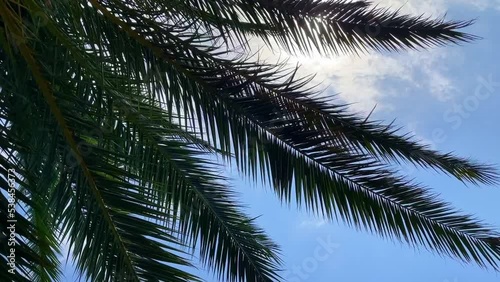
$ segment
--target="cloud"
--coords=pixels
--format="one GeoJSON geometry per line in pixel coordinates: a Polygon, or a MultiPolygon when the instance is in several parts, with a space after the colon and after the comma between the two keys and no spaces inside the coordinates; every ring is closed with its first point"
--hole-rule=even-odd
{"type": "Polygon", "coordinates": [[[447,60],[451,64],[460,64],[460,54],[456,52],[445,51],[441,49],[434,49],[423,52],[409,52],[398,54],[385,54],[373,53],[358,57],[348,56],[341,56],[329,59],[319,56],[301,56],[291,57],[289,63],[300,65],[299,74],[303,76],[315,74],[314,83],[320,84],[320,88],[327,88],[325,95],[339,94],[339,98],[352,105],[351,110],[367,113],[371,111],[376,104],[378,110],[392,110],[395,106],[383,99],[386,97],[398,95],[406,89],[418,88],[434,97],[440,101],[448,101],[451,97],[452,92],[456,91],[453,81],[448,75],[449,69],[442,62],[447,60]]]}
{"type": "Polygon", "coordinates": [[[425,14],[431,16],[442,15],[446,8],[446,0],[376,0],[372,3],[377,4],[381,7],[388,7],[394,9],[401,9],[402,12],[414,14],[425,14]]]}

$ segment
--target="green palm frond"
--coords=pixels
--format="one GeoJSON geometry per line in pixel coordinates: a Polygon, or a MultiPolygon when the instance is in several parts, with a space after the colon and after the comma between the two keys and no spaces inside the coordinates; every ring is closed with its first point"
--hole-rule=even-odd
{"type": "MultiPolygon", "coordinates": [[[[188,256],[198,253],[202,263],[224,281],[279,281],[281,264],[278,247],[241,208],[236,193],[214,158],[220,156],[237,166],[243,173],[272,184],[278,196],[286,203],[293,201],[331,220],[336,219],[381,235],[481,265],[497,269],[500,252],[496,231],[470,215],[463,214],[439,199],[427,187],[409,180],[391,167],[404,162],[444,172],[463,182],[498,184],[497,172],[490,166],[430,149],[394,127],[348,113],[347,106],[329,98],[321,98],[308,77],[297,77],[297,68],[288,68],[286,63],[264,64],[248,55],[233,55],[237,44],[247,47],[250,37],[257,37],[296,53],[318,52],[327,55],[370,51],[396,51],[468,42],[477,38],[461,31],[473,22],[456,22],[411,16],[374,7],[368,2],[297,0],[278,1],[214,0],[134,1],[101,0],[81,1],[0,1],[0,121],[1,217],[7,218],[6,198],[8,169],[15,169],[19,177],[18,200],[24,211],[16,213],[19,244],[17,276],[22,281],[56,281],[62,279],[57,255],[62,238],[67,238],[80,275],[90,281],[201,281],[188,271],[194,267],[188,256]]],[[[2,245],[2,279],[10,279],[5,256],[9,251],[2,245]]],[[[2,223],[1,235],[8,235],[6,225],[2,223]]]]}
{"type": "MultiPolygon", "coordinates": [[[[51,214],[44,204],[45,197],[53,191],[49,187],[53,187],[53,166],[39,163],[40,154],[45,151],[50,151],[54,146],[42,147],[48,143],[36,142],[39,137],[20,126],[9,126],[5,123],[1,125],[2,132],[1,141],[3,145],[0,151],[0,166],[2,170],[2,176],[0,180],[2,207],[1,205],[2,227],[1,233],[2,253],[13,257],[14,263],[19,269],[17,281],[60,281],[61,274],[57,254],[59,253],[58,242],[56,238],[57,231],[50,225],[51,214]],[[21,143],[30,140],[33,147],[29,148],[24,147],[21,143]],[[14,198],[8,195],[12,187],[17,188],[14,198]],[[15,200],[16,212],[12,212],[12,208],[10,200],[15,200]],[[11,244],[12,235],[16,235],[16,245],[11,244]],[[11,147],[20,155],[16,155],[11,151],[3,149],[11,147]]],[[[2,257],[2,272],[0,276],[3,281],[11,278],[12,265],[7,264],[12,262],[10,257],[2,257]]],[[[6,109],[12,101],[2,100],[2,109],[6,109]]],[[[18,107],[28,106],[22,103],[15,103],[18,107]]],[[[2,112],[2,119],[7,119],[6,112],[2,112]]],[[[1,90],[5,95],[5,87],[1,90]]],[[[34,115],[40,114],[35,110],[34,115]]]]}
{"type": "Polygon", "coordinates": [[[233,38],[246,39],[245,35],[262,37],[268,43],[270,38],[276,40],[281,46],[294,53],[305,53],[318,52],[326,55],[365,52],[372,50],[381,51],[397,51],[407,49],[419,49],[452,43],[469,42],[478,37],[459,31],[470,25],[474,21],[450,21],[402,14],[399,10],[393,11],[384,8],[374,7],[369,1],[326,0],[274,0],[270,1],[262,0],[253,1],[239,0],[224,0],[220,1],[200,0],[174,1],[161,8],[199,18],[200,25],[204,26],[208,31],[215,30],[229,40],[233,38]]]}

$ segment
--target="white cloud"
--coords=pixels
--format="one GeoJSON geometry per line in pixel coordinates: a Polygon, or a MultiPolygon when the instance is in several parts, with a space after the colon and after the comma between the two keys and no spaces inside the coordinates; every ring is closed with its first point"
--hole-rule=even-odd
{"type": "Polygon", "coordinates": [[[406,13],[419,14],[425,13],[427,15],[431,16],[442,15],[446,8],[445,4],[446,0],[375,0],[373,2],[381,7],[388,7],[393,9],[397,9],[401,8],[401,11],[406,13]]]}

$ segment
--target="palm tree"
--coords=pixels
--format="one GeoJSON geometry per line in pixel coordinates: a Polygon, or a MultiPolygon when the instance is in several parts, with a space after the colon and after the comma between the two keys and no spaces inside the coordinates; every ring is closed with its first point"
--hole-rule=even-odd
{"type": "Polygon", "coordinates": [[[254,180],[271,185],[282,202],[295,202],[311,212],[418,247],[497,269],[500,256],[499,234],[472,216],[464,214],[436,198],[427,188],[404,177],[392,166],[404,162],[442,172],[464,182],[497,184],[497,175],[493,167],[432,150],[391,126],[349,113],[345,105],[319,94],[309,77],[297,77],[296,68],[260,62],[251,52],[248,42],[257,37],[292,54],[320,53],[325,56],[418,49],[472,41],[476,37],[461,31],[473,22],[451,21],[411,16],[371,6],[370,2],[335,0],[88,0],[82,1],[0,0],[0,127],[0,189],[1,246],[0,281],[61,281],[59,256],[63,240],[69,243],[78,271],[89,281],[200,281],[189,270],[193,253],[222,281],[278,281],[281,265],[278,246],[241,209],[236,197],[237,187],[232,187],[221,173],[220,158],[254,180]],[[18,243],[10,247],[10,235],[15,236],[18,243]]]}

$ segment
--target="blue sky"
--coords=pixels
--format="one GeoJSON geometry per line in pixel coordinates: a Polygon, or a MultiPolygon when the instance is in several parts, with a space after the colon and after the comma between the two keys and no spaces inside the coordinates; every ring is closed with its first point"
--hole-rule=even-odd
{"type": "MultiPolygon", "coordinates": [[[[447,19],[466,19],[477,18],[479,22],[466,30],[485,38],[472,44],[397,54],[380,54],[358,58],[344,57],[328,59],[299,57],[303,73],[318,73],[317,80],[331,86],[325,94],[339,93],[342,100],[355,103],[354,110],[366,113],[376,104],[375,118],[390,121],[397,117],[396,123],[441,151],[453,151],[462,156],[500,165],[500,151],[498,145],[500,138],[500,110],[500,77],[498,47],[500,43],[500,34],[497,30],[500,2],[495,0],[457,1],[436,0],[432,1],[380,0],[382,4],[398,7],[406,3],[403,10],[411,12],[438,15],[448,12],[447,19]]],[[[405,245],[347,227],[343,222],[327,222],[298,209],[294,206],[288,207],[281,204],[270,188],[232,174],[234,180],[233,184],[241,194],[240,200],[246,204],[251,215],[260,217],[258,222],[281,247],[285,266],[289,271],[284,274],[288,281],[341,281],[358,282],[375,281],[398,282],[438,282],[499,281],[500,277],[497,273],[436,255],[423,249],[415,250],[405,245]]],[[[500,187],[467,187],[458,181],[436,173],[407,168],[406,172],[440,193],[441,197],[465,212],[474,214],[494,226],[500,227],[499,208],[500,187]]],[[[209,281],[218,281],[201,270],[201,275],[209,281]]],[[[69,265],[66,272],[68,281],[74,281],[69,265]]]]}

